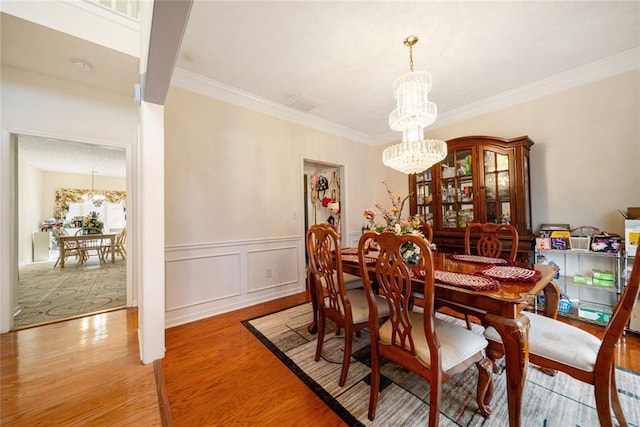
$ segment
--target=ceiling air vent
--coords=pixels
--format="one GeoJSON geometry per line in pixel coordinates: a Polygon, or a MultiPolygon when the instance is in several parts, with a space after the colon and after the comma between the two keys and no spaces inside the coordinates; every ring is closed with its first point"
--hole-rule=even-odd
{"type": "Polygon", "coordinates": [[[304,112],[308,112],[312,110],[318,106],[322,104],[322,102],[306,96],[298,94],[288,100],[285,104],[288,107],[304,112]]]}

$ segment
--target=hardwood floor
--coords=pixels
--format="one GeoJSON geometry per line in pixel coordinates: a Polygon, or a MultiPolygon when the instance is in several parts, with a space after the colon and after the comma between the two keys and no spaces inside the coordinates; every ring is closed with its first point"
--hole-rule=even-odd
{"type": "MultiPolygon", "coordinates": [[[[2,355],[0,424],[16,426],[51,425],[74,425],[147,426],[160,425],[193,426],[230,425],[239,426],[278,425],[282,426],[305,425],[339,426],[345,424],[331,410],[239,322],[305,302],[306,294],[296,295],[165,330],[167,355],[157,365],[162,367],[165,383],[156,390],[153,365],[142,365],[138,359],[137,314],[134,309],[122,310],[50,325],[0,335],[0,346],[2,355]],[[161,419],[158,393],[166,394],[172,416],[161,419]]],[[[618,365],[640,372],[640,335],[629,333],[621,340],[618,365]]],[[[601,337],[603,328],[575,321],[580,326],[601,337]]]]}
{"type": "Polygon", "coordinates": [[[178,426],[207,426],[211,425],[230,426],[257,426],[276,425],[285,426],[312,425],[335,426],[344,425],[340,418],[331,410],[257,339],[240,322],[304,302],[305,294],[293,296],[166,330],[167,351],[163,364],[166,386],[174,424],[178,426]]]}
{"type": "Polygon", "coordinates": [[[0,426],[69,426],[73,425],[116,426],[161,426],[161,420],[153,365],[144,365],[140,363],[137,333],[137,309],[124,309],[86,317],[8,333],[0,335],[1,365],[0,371],[1,385],[0,426]]]}

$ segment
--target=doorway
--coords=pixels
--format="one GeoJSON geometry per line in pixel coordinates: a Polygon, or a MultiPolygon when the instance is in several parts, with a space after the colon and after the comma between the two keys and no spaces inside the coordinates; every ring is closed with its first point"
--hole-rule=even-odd
{"type": "Polygon", "coordinates": [[[304,160],[304,207],[305,235],[310,226],[317,223],[330,223],[335,226],[340,236],[341,246],[346,243],[346,227],[343,215],[344,193],[343,187],[344,167],[339,165],[309,160],[304,160]]]}
{"type": "Polygon", "coordinates": [[[127,306],[129,283],[127,279],[126,240],[122,242],[124,251],[112,261],[98,251],[81,251],[87,256],[71,256],[66,259],[65,266],[61,268],[59,243],[56,236],[82,234],[83,220],[89,217],[92,224],[96,218],[104,235],[117,234],[126,229],[127,150],[122,147],[17,134],[17,178],[18,280],[16,293],[17,305],[14,317],[14,329],[74,318],[127,306]]]}

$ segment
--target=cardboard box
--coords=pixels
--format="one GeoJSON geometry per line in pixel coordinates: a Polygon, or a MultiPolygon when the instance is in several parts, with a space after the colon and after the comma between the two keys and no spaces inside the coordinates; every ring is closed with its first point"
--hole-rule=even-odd
{"type": "Polygon", "coordinates": [[[627,219],[640,219],[640,207],[630,207],[628,208],[627,209],[627,219]]]}
{"type": "Polygon", "coordinates": [[[626,219],[625,222],[625,250],[628,256],[636,256],[638,248],[640,244],[640,219],[626,219]]]}

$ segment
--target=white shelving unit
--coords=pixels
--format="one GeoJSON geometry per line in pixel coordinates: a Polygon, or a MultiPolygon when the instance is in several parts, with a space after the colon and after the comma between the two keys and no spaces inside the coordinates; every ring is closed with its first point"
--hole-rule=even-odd
{"type": "Polygon", "coordinates": [[[568,296],[572,303],[572,309],[567,313],[558,313],[587,321],[592,321],[599,324],[606,324],[611,313],[618,300],[624,285],[621,273],[621,265],[622,257],[621,252],[613,254],[579,250],[542,250],[536,249],[536,262],[541,263],[543,256],[546,263],[553,262],[560,268],[560,275],[556,280],[562,293],[568,296]],[[576,275],[590,277],[594,269],[614,273],[614,280],[612,286],[579,283],[574,280],[576,275]]]}

